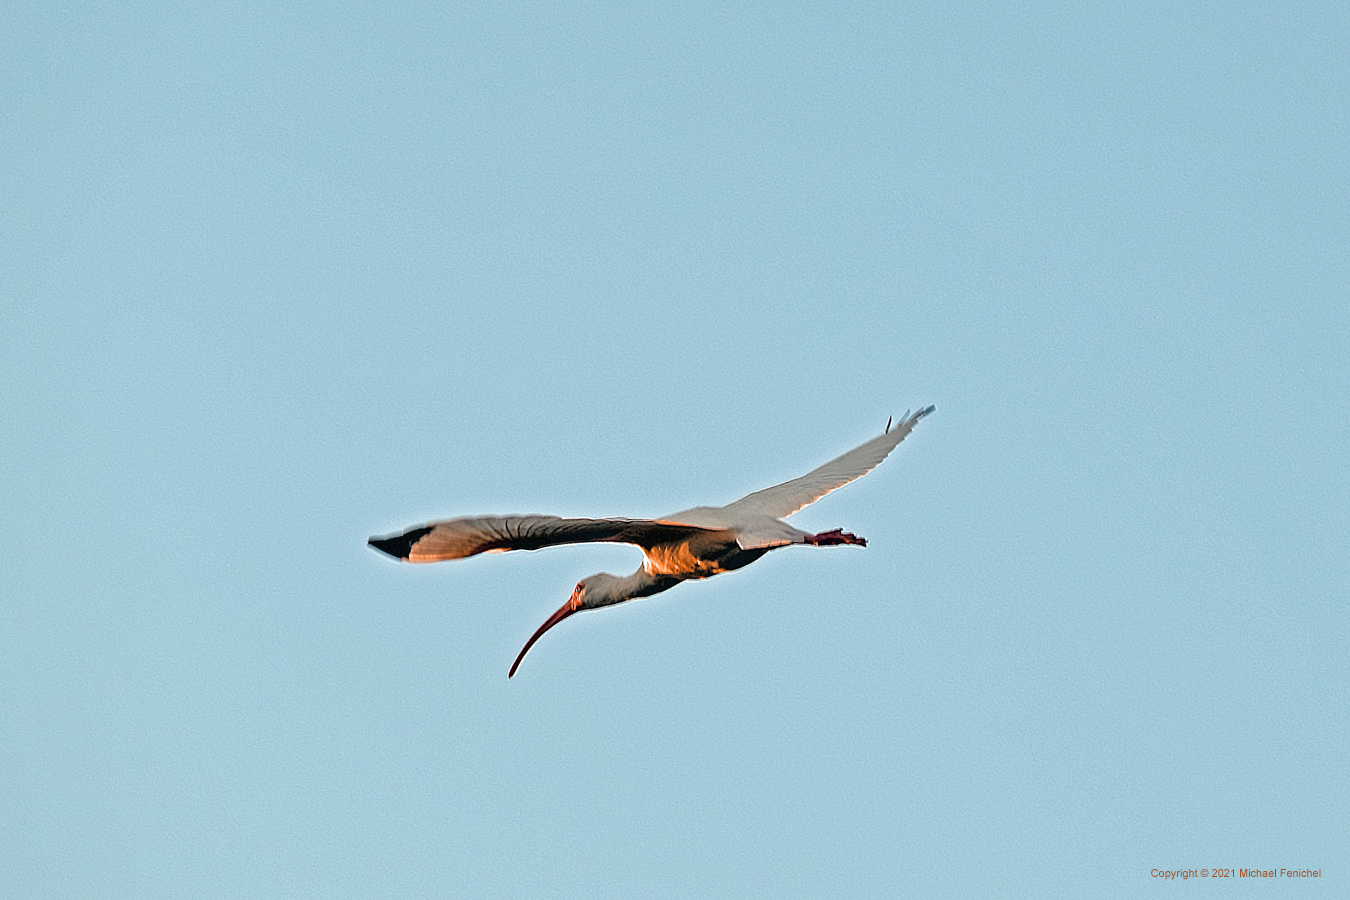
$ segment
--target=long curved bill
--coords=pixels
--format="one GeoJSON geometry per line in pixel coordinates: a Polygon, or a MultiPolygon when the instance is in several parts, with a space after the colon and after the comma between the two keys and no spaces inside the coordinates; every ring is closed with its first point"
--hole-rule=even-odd
{"type": "Polygon", "coordinates": [[[573,596],[560,608],[547,619],[529,639],[524,646],[509,671],[508,678],[513,677],[526,654],[534,644],[544,633],[563,620],[578,611],[579,607],[576,591],[573,596]]]}

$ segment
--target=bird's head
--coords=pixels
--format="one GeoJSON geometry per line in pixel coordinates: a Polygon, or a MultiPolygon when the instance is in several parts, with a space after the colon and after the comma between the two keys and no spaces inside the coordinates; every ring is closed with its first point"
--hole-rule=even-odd
{"type": "Polygon", "coordinates": [[[630,599],[633,595],[627,591],[627,579],[601,572],[582,579],[577,583],[569,603],[577,609],[592,609],[615,604],[630,599]]]}
{"type": "Polygon", "coordinates": [[[529,649],[548,630],[566,618],[581,610],[592,609],[615,604],[632,598],[633,594],[626,589],[627,580],[607,573],[598,573],[582,579],[577,583],[569,600],[544,622],[526,643],[509,671],[508,677],[512,677],[529,649]]]}

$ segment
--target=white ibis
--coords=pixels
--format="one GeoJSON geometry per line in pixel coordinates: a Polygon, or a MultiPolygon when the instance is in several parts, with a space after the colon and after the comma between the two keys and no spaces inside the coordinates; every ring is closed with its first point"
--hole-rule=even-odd
{"type": "Polygon", "coordinates": [[[839,529],[813,534],[795,528],[781,520],[872,470],[908,435],[918,421],[935,409],[931,405],[911,415],[907,412],[896,427],[867,442],[799,478],[757,491],[723,507],[697,507],[657,519],[589,519],[546,516],[498,516],[449,519],[418,526],[396,535],[369,538],[369,545],[407,563],[426,563],[470,557],[481,553],[539,549],[545,547],[580,542],[614,542],[634,544],[644,550],[643,566],[625,578],[601,572],[578,581],[570,598],[529,638],[507,674],[513,676],[527,652],[546,631],[576,612],[604,607],[665,591],[685,580],[706,578],[748,565],[773,549],[794,544],[867,546],[865,539],[839,529]]]}

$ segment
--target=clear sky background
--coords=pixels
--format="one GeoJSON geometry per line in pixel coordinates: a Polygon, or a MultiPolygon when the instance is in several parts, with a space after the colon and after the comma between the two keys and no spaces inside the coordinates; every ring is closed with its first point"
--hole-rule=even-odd
{"type": "Polygon", "coordinates": [[[1343,2],[1169,3],[1126,4],[6,3],[0,11],[0,568],[0,896],[17,898],[742,897],[1345,896],[1350,887],[1350,9],[1343,2]],[[368,550],[365,539],[439,517],[499,512],[647,516],[729,500],[801,473],[880,432],[889,415],[930,403],[938,408],[879,470],[794,517],[804,529],[846,528],[870,539],[868,548],[787,548],[743,571],[563,623],[506,679],[514,653],[584,574],[636,568],[633,547],[573,547],[414,568],[368,550]],[[1151,869],[1320,867],[1318,881],[1164,885],[1151,869]]]}

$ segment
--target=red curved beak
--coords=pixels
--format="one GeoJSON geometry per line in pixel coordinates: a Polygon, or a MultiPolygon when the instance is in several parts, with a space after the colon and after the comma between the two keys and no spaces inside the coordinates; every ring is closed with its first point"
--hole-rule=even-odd
{"type": "Polygon", "coordinates": [[[566,618],[578,611],[580,607],[577,590],[573,592],[572,597],[560,608],[547,619],[529,639],[524,646],[509,671],[508,678],[513,677],[521,662],[534,643],[548,630],[566,618]]]}

